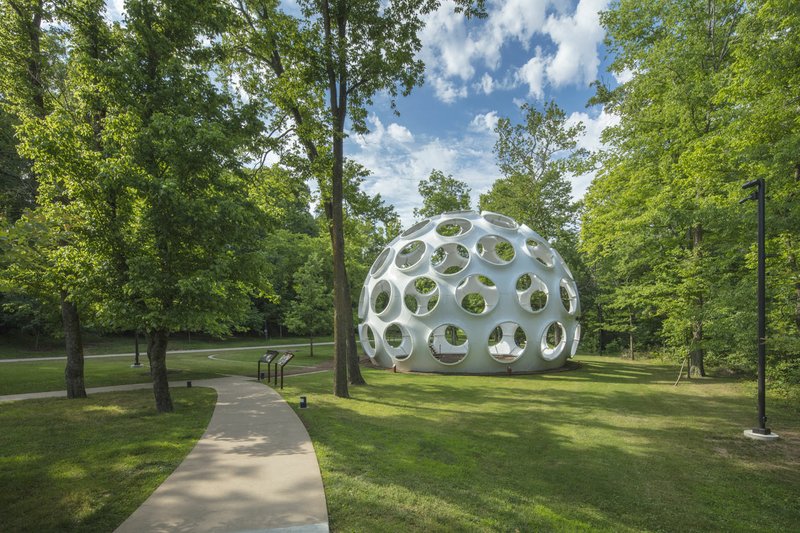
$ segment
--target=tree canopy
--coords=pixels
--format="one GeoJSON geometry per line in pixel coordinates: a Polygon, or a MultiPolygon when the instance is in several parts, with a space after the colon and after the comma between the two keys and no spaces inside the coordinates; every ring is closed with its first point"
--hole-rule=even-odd
{"type": "Polygon", "coordinates": [[[422,207],[414,209],[414,216],[420,218],[430,217],[449,211],[469,210],[471,202],[470,195],[471,189],[466,183],[456,179],[451,175],[447,175],[434,168],[427,179],[420,181],[418,190],[423,200],[422,207]]]}

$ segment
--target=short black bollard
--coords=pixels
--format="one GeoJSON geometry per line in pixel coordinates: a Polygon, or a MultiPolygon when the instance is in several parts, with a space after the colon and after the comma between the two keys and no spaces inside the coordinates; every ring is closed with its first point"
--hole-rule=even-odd
{"type": "Polygon", "coordinates": [[[192,387],[192,383],[191,381],[187,381],[186,384],[187,388],[191,388],[192,387]]]}
{"type": "Polygon", "coordinates": [[[265,374],[266,373],[262,372],[260,374],[260,380],[264,380],[265,378],[265,374]]]}
{"type": "Polygon", "coordinates": [[[303,409],[307,408],[307,397],[305,396],[301,396],[300,399],[300,408],[303,409]]]}

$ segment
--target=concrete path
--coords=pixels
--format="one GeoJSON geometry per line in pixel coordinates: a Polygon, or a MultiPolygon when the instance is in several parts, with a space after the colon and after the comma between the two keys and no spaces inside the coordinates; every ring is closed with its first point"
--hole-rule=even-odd
{"type": "MultiPolygon", "coordinates": [[[[207,430],[195,447],[178,467],[134,513],[117,529],[118,533],[166,532],[210,532],[243,533],[268,532],[315,533],[328,531],[327,507],[319,467],[308,433],[296,414],[274,390],[248,378],[234,376],[225,378],[196,381],[192,385],[212,387],[218,391],[217,404],[207,430]]],[[[105,390],[125,390],[150,387],[151,383],[90,389],[90,393],[105,390]]],[[[18,399],[34,397],[63,396],[63,391],[14,396],[18,399]]],[[[5,395],[0,401],[12,398],[5,395]]]]}
{"type": "MultiPolygon", "coordinates": [[[[297,344],[266,345],[260,346],[247,346],[224,348],[191,349],[179,350],[170,350],[165,353],[169,354],[186,354],[212,352],[219,352],[264,349],[274,349],[293,348],[309,346],[307,342],[297,344]]],[[[42,361],[47,361],[66,360],[66,356],[35,356],[31,357],[0,359],[0,364],[5,363],[33,362],[42,361]]],[[[136,355],[132,352],[130,353],[104,354],[94,355],[85,355],[84,359],[110,358],[127,357],[132,358],[136,355]]],[[[333,345],[333,342],[317,342],[315,346],[333,345]]],[[[141,355],[141,360],[146,361],[146,355],[143,351],[141,355]]]]}

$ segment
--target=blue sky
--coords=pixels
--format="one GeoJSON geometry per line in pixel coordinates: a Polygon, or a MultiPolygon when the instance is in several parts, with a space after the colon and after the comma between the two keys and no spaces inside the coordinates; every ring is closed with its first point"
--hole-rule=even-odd
{"type": "MultiPolygon", "coordinates": [[[[377,95],[367,119],[371,132],[365,136],[351,135],[345,145],[346,156],[366,166],[372,173],[363,186],[369,194],[380,194],[387,203],[394,205],[405,227],[413,223],[413,209],[423,203],[417,189],[420,181],[428,177],[433,168],[466,182],[472,189],[473,208],[477,208],[478,197],[500,177],[492,151],[496,137],[493,131],[499,117],[508,117],[515,123],[523,120],[518,106],[527,102],[539,108],[552,98],[568,114],[570,121],[582,121],[587,129],[579,145],[594,151],[599,147],[601,130],[616,120],[596,107],[587,109],[586,104],[594,92],[588,85],[598,78],[612,85],[618,80],[605,71],[609,61],[603,43],[604,33],[599,23],[599,12],[607,8],[609,0],[487,0],[488,19],[467,21],[462,15],[454,14],[452,0],[443,0],[440,9],[431,15],[421,35],[423,47],[420,55],[426,65],[425,84],[397,101],[400,117],[393,114],[386,95],[377,95]]],[[[575,199],[583,196],[592,176],[571,177],[575,199]]],[[[108,0],[108,14],[111,19],[120,19],[125,0],[108,0]]],[[[290,12],[297,12],[296,0],[281,0],[290,12]]]]}
{"type": "MultiPolygon", "coordinates": [[[[607,8],[608,0],[488,0],[489,18],[479,21],[467,21],[453,11],[449,0],[430,18],[422,35],[424,48],[421,55],[426,64],[426,82],[409,96],[398,100],[399,117],[393,114],[386,99],[378,98],[370,113],[370,135],[350,137],[346,145],[347,156],[366,166],[374,175],[364,183],[368,193],[379,194],[396,208],[406,226],[413,221],[413,209],[422,205],[416,186],[435,168],[468,183],[472,190],[473,209],[477,207],[478,195],[488,190],[500,175],[492,151],[496,136],[492,130],[499,117],[509,117],[514,123],[523,119],[518,106],[525,101],[539,108],[553,98],[573,121],[582,121],[587,129],[579,144],[590,149],[598,149],[600,132],[615,119],[598,108],[587,108],[586,103],[594,92],[588,85],[597,78],[613,85],[617,80],[605,71],[609,60],[603,45],[604,32],[600,26],[598,12],[607,8]]],[[[572,177],[575,198],[583,196],[592,176],[572,177]]]]}

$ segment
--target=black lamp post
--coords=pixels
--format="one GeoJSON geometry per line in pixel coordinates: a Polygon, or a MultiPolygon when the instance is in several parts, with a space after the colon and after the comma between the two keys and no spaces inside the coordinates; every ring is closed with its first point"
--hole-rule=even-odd
{"type": "Polygon", "coordinates": [[[766,328],[765,273],[765,181],[760,178],[745,183],[741,188],[745,189],[756,187],[755,191],[746,198],[740,201],[740,203],[750,200],[757,200],[757,217],[758,221],[757,238],[758,255],[757,278],[758,322],[757,326],[758,374],[758,427],[744,433],[754,438],[771,439],[777,438],[766,425],[767,417],[765,411],[765,370],[766,360],[765,356],[766,328]]]}

